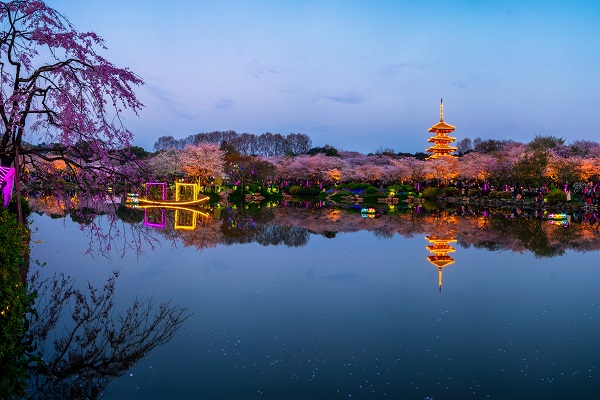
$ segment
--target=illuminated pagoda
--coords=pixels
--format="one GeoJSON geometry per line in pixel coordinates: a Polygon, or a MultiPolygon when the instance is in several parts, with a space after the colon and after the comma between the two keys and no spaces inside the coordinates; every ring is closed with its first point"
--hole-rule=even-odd
{"type": "Polygon", "coordinates": [[[455,251],[455,249],[449,244],[458,240],[451,238],[444,238],[434,235],[424,237],[431,243],[427,248],[433,255],[427,256],[428,261],[432,264],[438,267],[438,282],[439,290],[442,291],[442,269],[447,266],[453,264],[455,260],[447,254],[455,251]]]}
{"type": "Polygon", "coordinates": [[[431,127],[428,131],[436,134],[427,141],[434,144],[425,151],[432,154],[426,160],[447,157],[457,157],[451,154],[459,149],[456,147],[450,146],[450,143],[454,142],[456,138],[448,136],[448,134],[454,131],[455,127],[443,121],[443,99],[440,100],[440,121],[431,127]]]}

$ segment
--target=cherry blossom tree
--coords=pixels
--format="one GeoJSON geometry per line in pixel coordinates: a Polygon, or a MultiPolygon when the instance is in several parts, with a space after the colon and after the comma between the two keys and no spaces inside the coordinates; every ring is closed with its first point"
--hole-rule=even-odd
{"type": "Polygon", "coordinates": [[[560,184],[569,182],[572,183],[583,178],[582,167],[583,161],[581,157],[574,156],[570,157],[563,157],[552,149],[549,153],[548,165],[546,167],[545,175],[560,184]]]}
{"type": "Polygon", "coordinates": [[[486,153],[471,152],[466,154],[459,159],[459,177],[465,179],[487,181],[490,177],[497,161],[496,157],[486,153]]]}
{"type": "Polygon", "coordinates": [[[220,149],[219,145],[211,143],[200,143],[197,145],[187,145],[185,149],[179,153],[178,162],[183,172],[190,178],[198,183],[201,183],[211,177],[215,177],[224,174],[225,151],[220,149]]]}
{"type": "Polygon", "coordinates": [[[426,161],[411,157],[405,159],[406,165],[410,173],[410,178],[414,181],[412,182],[417,182],[421,181],[425,178],[426,168],[426,161]]]}
{"type": "Polygon", "coordinates": [[[341,180],[341,170],[345,167],[342,161],[339,157],[331,156],[321,153],[320,153],[313,156],[304,158],[307,170],[312,171],[312,176],[317,180],[323,182],[323,181],[331,183],[341,180]]]}
{"type": "Polygon", "coordinates": [[[384,174],[384,166],[373,164],[364,164],[355,168],[354,171],[353,180],[360,182],[367,182],[372,183],[382,178],[384,174]]]}
{"type": "Polygon", "coordinates": [[[454,158],[441,158],[439,159],[428,160],[426,163],[427,171],[427,178],[431,179],[435,179],[446,184],[458,175],[458,160],[454,158]]]}
{"type": "Polygon", "coordinates": [[[158,181],[172,181],[176,175],[183,172],[178,163],[179,155],[180,151],[175,149],[167,149],[169,150],[159,152],[150,158],[147,162],[151,178],[158,181]]]}
{"type": "MultiPolygon", "coordinates": [[[[410,180],[411,170],[408,165],[408,157],[402,157],[402,158],[390,160],[390,167],[388,172],[388,176],[391,181],[395,181],[397,182],[404,183],[410,180]]],[[[417,160],[412,158],[410,159],[417,160]]]]}
{"type": "Polygon", "coordinates": [[[284,181],[292,178],[291,171],[293,167],[292,166],[296,157],[288,156],[270,156],[268,157],[259,157],[264,161],[269,163],[274,166],[275,169],[274,176],[278,177],[284,181]]]}
{"type": "Polygon", "coordinates": [[[600,144],[596,142],[588,140],[576,140],[569,146],[571,154],[576,156],[587,157],[600,156],[600,144]]]}
{"type": "Polygon", "coordinates": [[[284,178],[290,179],[294,179],[306,181],[310,181],[314,179],[315,171],[310,166],[310,158],[313,156],[305,155],[301,155],[292,158],[291,163],[287,165],[287,174],[284,178]]]}
{"type": "Polygon", "coordinates": [[[128,69],[115,66],[101,55],[106,49],[103,39],[94,32],[79,32],[64,15],[38,0],[15,0],[8,2],[0,2],[0,104],[0,155],[5,163],[14,163],[18,174],[20,156],[24,156],[26,162],[63,160],[82,188],[101,188],[105,182],[104,178],[118,176],[124,179],[134,176],[131,171],[123,168],[129,164],[123,162],[123,150],[130,147],[133,134],[122,125],[125,112],[137,115],[143,106],[136,97],[133,88],[143,84],[142,79],[128,69]],[[26,146],[26,140],[30,143],[43,143],[37,146],[26,146]]]}
{"type": "Polygon", "coordinates": [[[593,178],[597,179],[600,175],[600,156],[595,156],[597,157],[585,158],[581,160],[581,171],[582,175],[581,178],[585,181],[593,178]]]}
{"type": "MultiPolygon", "coordinates": [[[[519,180],[519,176],[515,172],[514,166],[520,162],[527,152],[527,146],[521,143],[509,143],[504,147],[503,151],[496,154],[494,156],[496,160],[490,167],[491,175],[490,180],[491,180],[497,183],[501,183],[511,179],[519,180]]],[[[523,180],[521,183],[525,183],[523,180]]]]}
{"type": "Polygon", "coordinates": [[[282,166],[286,167],[286,178],[307,181],[315,183],[318,182],[326,182],[333,183],[340,180],[344,174],[341,171],[345,169],[345,164],[339,157],[329,156],[323,153],[319,153],[313,156],[305,155],[294,156],[290,163],[282,166]]]}

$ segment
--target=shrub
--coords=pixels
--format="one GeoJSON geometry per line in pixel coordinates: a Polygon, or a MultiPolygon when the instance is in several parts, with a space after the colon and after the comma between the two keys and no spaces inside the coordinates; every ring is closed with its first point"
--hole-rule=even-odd
{"type": "Polygon", "coordinates": [[[370,188],[370,184],[366,183],[351,183],[353,184],[349,184],[348,187],[351,191],[359,191],[367,189],[369,186],[370,188]]]}
{"type": "MultiPolygon", "coordinates": [[[[27,219],[31,213],[31,210],[28,202],[26,197],[21,196],[20,198],[21,202],[21,210],[24,218],[27,219]]],[[[13,196],[8,208],[10,212],[11,212],[16,215],[17,213],[17,205],[16,196],[13,196]]]]}
{"type": "Polygon", "coordinates": [[[340,190],[340,191],[336,193],[336,196],[348,196],[352,195],[352,193],[344,190],[340,190]]]}
{"type": "Polygon", "coordinates": [[[294,185],[289,187],[289,192],[291,195],[310,196],[318,196],[321,192],[321,191],[318,186],[316,187],[303,187],[296,185],[294,185]]]}
{"type": "Polygon", "coordinates": [[[449,187],[445,189],[445,192],[447,196],[455,196],[457,191],[456,187],[449,187]]]}
{"type": "Polygon", "coordinates": [[[479,196],[479,190],[473,188],[468,190],[468,196],[471,197],[475,197],[479,196]]]}
{"type": "Polygon", "coordinates": [[[370,186],[366,189],[366,193],[369,194],[374,194],[378,192],[377,188],[370,186]]]}
{"type": "Polygon", "coordinates": [[[432,187],[428,187],[422,191],[422,197],[425,199],[431,199],[437,197],[439,192],[438,191],[437,189],[432,187]]]}
{"type": "Polygon", "coordinates": [[[397,194],[407,193],[413,191],[413,188],[409,185],[401,184],[397,184],[395,185],[391,185],[387,188],[389,192],[390,191],[394,191],[397,194]]]}
{"type": "Polygon", "coordinates": [[[491,191],[488,196],[491,199],[511,199],[512,197],[512,193],[508,191],[491,191]]]}
{"type": "Polygon", "coordinates": [[[566,202],[566,196],[565,192],[560,189],[556,188],[552,188],[549,192],[544,198],[545,202],[546,202],[550,204],[554,204],[560,202],[566,202]]]}

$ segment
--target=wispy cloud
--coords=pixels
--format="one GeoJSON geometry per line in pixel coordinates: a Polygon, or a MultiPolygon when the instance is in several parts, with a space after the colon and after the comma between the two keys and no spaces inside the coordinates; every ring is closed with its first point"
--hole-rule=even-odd
{"type": "Polygon", "coordinates": [[[194,107],[190,107],[180,95],[169,91],[164,88],[164,85],[146,82],[144,89],[157,101],[158,101],[163,109],[171,110],[171,112],[181,118],[188,120],[195,120],[201,116],[200,112],[194,107]]]}
{"type": "Polygon", "coordinates": [[[392,64],[386,66],[381,69],[381,73],[385,76],[393,76],[397,75],[406,71],[421,71],[425,69],[424,65],[414,63],[406,62],[400,62],[392,64]]]}
{"type": "Polygon", "coordinates": [[[364,97],[359,95],[353,94],[346,94],[348,95],[336,96],[326,96],[325,99],[331,101],[344,104],[357,104],[355,105],[361,104],[365,101],[364,97]]]}
{"type": "Polygon", "coordinates": [[[275,67],[263,64],[260,60],[255,59],[248,63],[246,68],[248,73],[254,77],[259,79],[267,75],[274,74],[279,74],[279,71],[275,67]]]}
{"type": "Polygon", "coordinates": [[[225,98],[214,102],[213,104],[215,108],[220,109],[230,109],[235,105],[235,101],[231,99],[225,99],[225,98]]]}
{"type": "Polygon", "coordinates": [[[461,89],[467,89],[473,87],[482,88],[487,86],[493,81],[489,78],[485,78],[479,74],[469,73],[471,74],[467,74],[460,78],[452,81],[451,84],[461,89]]]}

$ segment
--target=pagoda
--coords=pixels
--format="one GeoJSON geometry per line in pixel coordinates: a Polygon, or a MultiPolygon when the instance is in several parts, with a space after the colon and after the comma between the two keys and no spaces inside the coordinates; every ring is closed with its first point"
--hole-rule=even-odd
{"type": "Polygon", "coordinates": [[[458,148],[449,145],[453,142],[457,139],[447,135],[454,131],[455,127],[443,121],[443,99],[441,99],[440,106],[440,121],[429,129],[428,131],[436,134],[427,141],[434,144],[425,151],[432,154],[426,158],[427,160],[448,157],[453,158],[457,156],[450,154],[458,150],[458,148]]]}
{"type": "Polygon", "coordinates": [[[428,261],[435,266],[438,267],[438,283],[439,291],[442,291],[442,269],[447,266],[453,264],[455,260],[447,254],[455,251],[455,249],[449,244],[457,241],[453,237],[447,238],[441,237],[434,235],[424,237],[431,243],[427,248],[434,255],[427,256],[428,261]]]}

